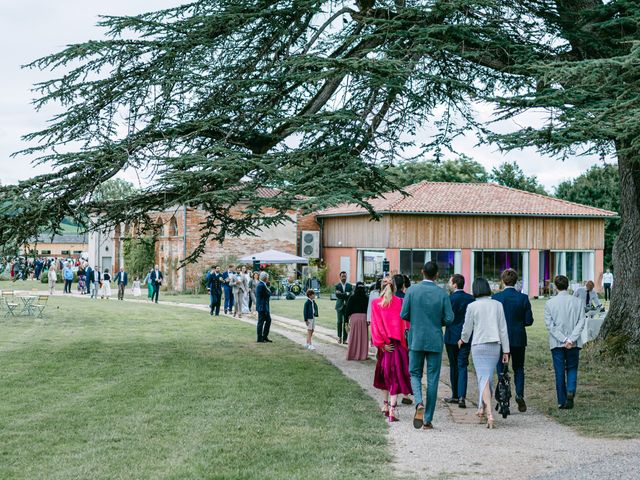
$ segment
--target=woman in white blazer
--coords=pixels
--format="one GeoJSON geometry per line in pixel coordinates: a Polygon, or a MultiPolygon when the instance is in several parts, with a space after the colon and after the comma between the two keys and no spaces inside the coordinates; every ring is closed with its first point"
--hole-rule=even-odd
{"type": "Polygon", "coordinates": [[[492,414],[491,403],[493,388],[493,375],[502,349],[504,363],[508,362],[510,348],[506,321],[502,304],[495,300],[491,299],[491,290],[487,280],[483,278],[478,278],[473,282],[472,290],[476,301],[468,305],[459,346],[470,341],[472,346],[471,350],[477,378],[479,395],[477,415],[482,419],[487,414],[487,428],[494,428],[494,418],[492,414]]]}

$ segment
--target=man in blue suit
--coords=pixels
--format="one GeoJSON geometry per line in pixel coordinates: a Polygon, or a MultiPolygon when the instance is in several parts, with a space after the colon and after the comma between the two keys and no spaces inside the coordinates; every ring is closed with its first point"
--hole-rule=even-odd
{"type": "Polygon", "coordinates": [[[150,275],[150,281],[152,284],[153,289],[152,298],[151,297],[152,302],[158,303],[159,295],[159,291],[161,287],[163,280],[163,273],[159,270],[159,265],[155,265],[154,269],[150,275]]]}
{"type": "Polygon", "coordinates": [[[114,279],[118,287],[118,300],[123,300],[125,292],[125,289],[128,283],[128,274],[123,267],[120,267],[119,271],[116,275],[115,279],[114,279]]]}
{"type": "Polygon", "coordinates": [[[87,265],[85,269],[86,287],[86,294],[90,294],[91,293],[91,289],[92,281],[91,281],[93,269],[91,267],[87,261],[87,265]]]}
{"type": "Polygon", "coordinates": [[[230,276],[234,275],[234,265],[230,264],[227,269],[222,275],[223,282],[222,287],[224,291],[224,314],[232,313],[234,304],[234,299],[232,291],[232,287],[229,282],[230,282],[230,276]]]}
{"type": "Polygon", "coordinates": [[[459,408],[466,408],[466,397],[468,378],[468,371],[469,357],[471,346],[471,340],[458,348],[458,342],[460,339],[468,305],[474,301],[474,297],[464,291],[465,279],[463,275],[459,274],[455,274],[450,278],[449,287],[453,292],[450,297],[454,318],[453,323],[445,328],[444,341],[450,367],[450,381],[452,392],[451,397],[445,397],[444,401],[448,403],[458,403],[459,408]]]}
{"type": "Polygon", "coordinates": [[[257,343],[272,343],[272,341],[268,338],[271,322],[269,302],[271,293],[266,283],[269,277],[268,273],[262,271],[259,276],[259,282],[256,288],[256,311],[258,312],[257,333],[257,343]]]}
{"type": "Polygon", "coordinates": [[[453,321],[454,317],[449,297],[445,290],[437,286],[434,282],[438,274],[438,265],[434,262],[427,262],[422,269],[423,275],[423,281],[410,287],[406,292],[400,316],[410,323],[409,336],[409,365],[412,389],[417,405],[413,423],[414,428],[433,429],[432,421],[437,399],[437,391],[441,368],[443,345],[443,338],[442,327],[450,325],[453,321]],[[422,380],[425,361],[427,365],[427,375],[426,404],[423,403],[422,380]]]}
{"type": "MultiPolygon", "coordinates": [[[[531,306],[528,296],[519,292],[515,288],[518,278],[517,272],[512,269],[507,269],[502,273],[501,278],[505,287],[503,291],[495,294],[492,298],[502,303],[507,325],[509,340],[516,395],[515,399],[520,412],[526,412],[527,408],[524,397],[525,371],[524,373],[525,353],[527,342],[527,336],[525,328],[532,325],[534,320],[531,306]]],[[[498,372],[502,371],[504,365],[500,361],[497,366],[498,372]]]]}
{"type": "Polygon", "coordinates": [[[210,315],[214,315],[219,316],[222,293],[222,285],[224,282],[222,273],[220,271],[220,267],[216,265],[211,267],[211,269],[206,278],[206,286],[210,294],[210,315]]]}

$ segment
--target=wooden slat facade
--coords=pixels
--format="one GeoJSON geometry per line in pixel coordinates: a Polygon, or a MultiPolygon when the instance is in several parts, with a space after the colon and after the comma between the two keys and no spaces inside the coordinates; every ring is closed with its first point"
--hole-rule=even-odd
{"type": "Polygon", "coordinates": [[[509,217],[503,216],[456,216],[434,215],[384,215],[380,221],[371,221],[368,216],[335,217],[323,219],[324,228],[323,247],[383,248],[468,249],[569,250],[599,250],[604,248],[604,220],[588,218],[509,217]]]}

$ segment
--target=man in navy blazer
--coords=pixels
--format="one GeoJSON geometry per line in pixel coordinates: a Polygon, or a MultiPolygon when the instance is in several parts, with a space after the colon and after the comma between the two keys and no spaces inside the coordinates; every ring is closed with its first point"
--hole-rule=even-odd
{"type": "Polygon", "coordinates": [[[91,288],[92,281],[91,279],[93,270],[89,264],[87,262],[87,265],[85,269],[86,287],[86,294],[90,294],[91,292],[91,288]]]}
{"type": "Polygon", "coordinates": [[[154,269],[150,275],[150,281],[152,285],[153,289],[152,298],[152,302],[158,303],[159,293],[160,288],[163,281],[163,273],[159,270],[159,265],[155,265],[154,269]]]}
{"type": "Polygon", "coordinates": [[[206,286],[210,294],[210,315],[214,315],[219,316],[222,294],[222,285],[224,282],[222,274],[219,266],[215,265],[211,267],[211,269],[206,278],[206,286]]]}
{"type": "Polygon", "coordinates": [[[128,283],[128,274],[123,267],[120,267],[119,271],[116,275],[114,279],[118,287],[118,300],[123,300],[126,287],[128,283]]]}
{"type": "MultiPolygon", "coordinates": [[[[527,336],[525,328],[532,325],[534,320],[531,306],[528,296],[519,292],[515,288],[518,278],[517,272],[512,269],[507,269],[502,273],[501,278],[505,286],[504,290],[496,294],[492,298],[502,303],[507,325],[509,340],[516,395],[515,399],[520,412],[525,412],[527,408],[524,399],[524,390],[525,378],[524,367],[527,342],[527,336]]],[[[500,361],[497,367],[499,372],[503,370],[503,365],[500,361]]]]}
{"type": "Polygon", "coordinates": [[[271,293],[266,283],[269,277],[268,273],[262,271],[259,276],[259,282],[256,288],[256,311],[258,312],[257,333],[257,343],[272,343],[272,341],[268,338],[271,322],[269,302],[271,293]]]}
{"type": "Polygon", "coordinates": [[[230,277],[235,273],[234,265],[229,264],[226,271],[221,275],[223,280],[222,287],[224,291],[224,314],[232,313],[234,304],[234,298],[231,285],[230,284],[230,277]]]}
{"type": "Polygon", "coordinates": [[[448,403],[458,403],[459,408],[466,408],[466,397],[468,378],[468,371],[469,357],[471,346],[471,341],[467,342],[458,347],[458,342],[461,338],[461,334],[465,319],[467,308],[470,303],[474,302],[475,298],[464,291],[465,279],[463,275],[459,274],[455,274],[450,278],[449,287],[453,292],[450,297],[454,318],[453,323],[446,327],[444,338],[450,369],[450,381],[452,393],[451,397],[445,397],[444,401],[448,403]]]}

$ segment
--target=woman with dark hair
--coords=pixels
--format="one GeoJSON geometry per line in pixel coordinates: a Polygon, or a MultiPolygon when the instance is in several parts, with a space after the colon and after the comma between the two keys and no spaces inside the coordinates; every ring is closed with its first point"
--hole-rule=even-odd
{"type": "Polygon", "coordinates": [[[473,283],[472,290],[476,301],[468,305],[461,337],[458,343],[459,347],[468,342],[473,335],[471,350],[477,378],[479,395],[477,415],[482,419],[487,414],[487,428],[494,428],[494,418],[492,414],[491,403],[493,387],[493,377],[500,355],[500,350],[504,351],[502,359],[503,363],[508,362],[510,348],[506,321],[502,304],[495,300],[491,299],[491,290],[487,280],[483,278],[477,278],[473,283]]]}
{"type": "Polygon", "coordinates": [[[369,299],[366,293],[364,283],[359,281],[355,287],[354,293],[349,298],[346,309],[346,317],[349,324],[349,331],[347,355],[347,360],[366,360],[368,357],[368,347],[369,343],[367,315],[369,299]]]}
{"type": "Polygon", "coordinates": [[[384,412],[390,422],[398,421],[396,410],[398,394],[408,395],[412,393],[408,361],[407,344],[405,336],[406,323],[400,316],[403,300],[395,295],[395,286],[393,281],[389,276],[383,280],[384,289],[380,297],[372,303],[371,330],[373,343],[378,349],[377,362],[374,375],[374,387],[383,391],[384,412]]]}

